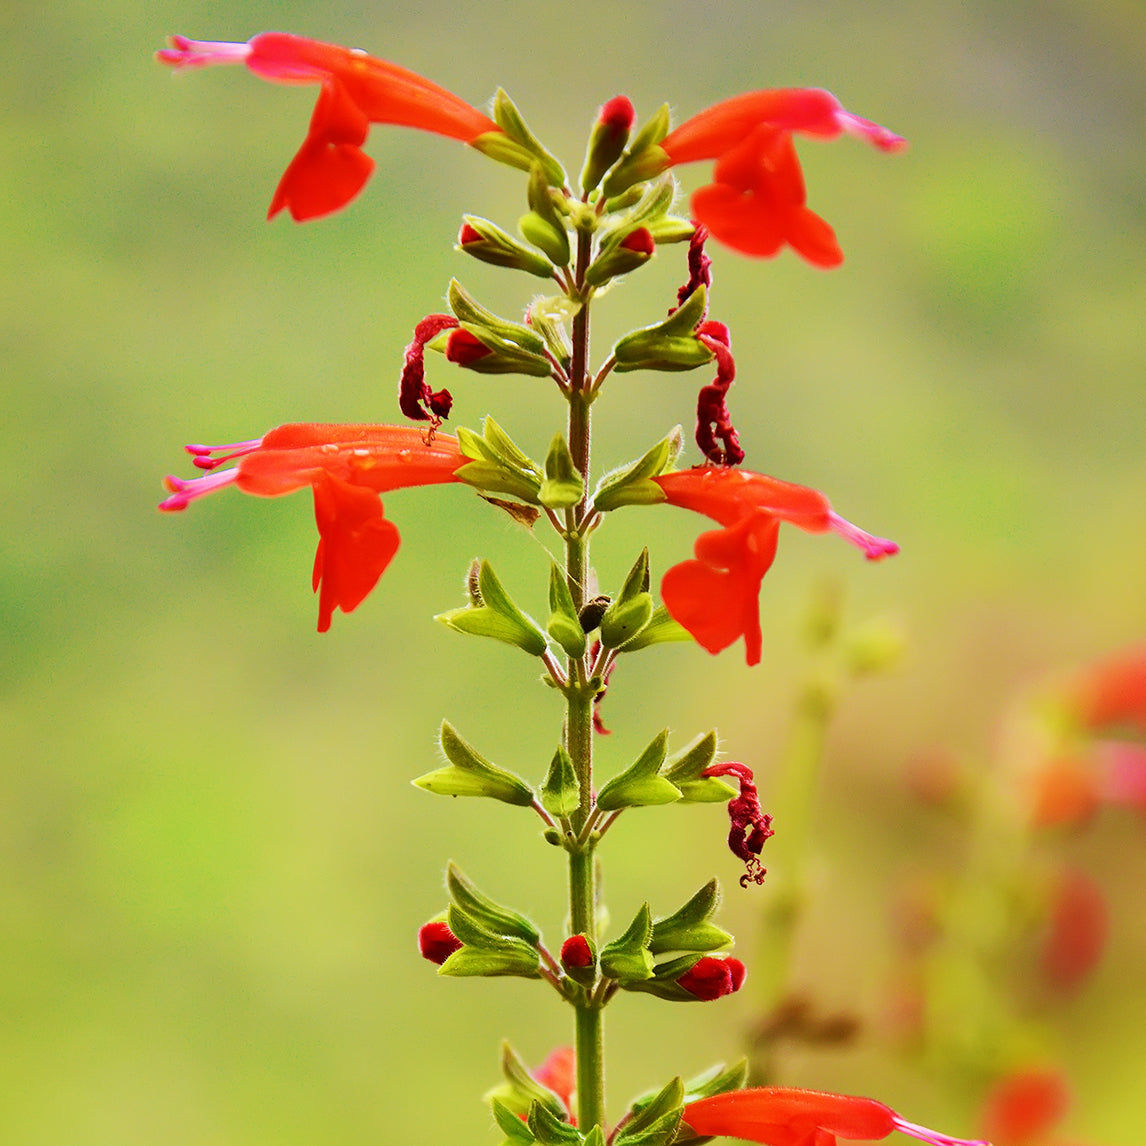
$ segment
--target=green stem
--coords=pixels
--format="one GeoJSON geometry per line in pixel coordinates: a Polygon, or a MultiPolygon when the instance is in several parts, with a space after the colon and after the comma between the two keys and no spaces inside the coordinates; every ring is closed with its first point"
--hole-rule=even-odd
{"type": "MultiPolygon", "coordinates": [[[[586,485],[581,502],[566,515],[566,579],[577,610],[585,604],[590,542],[584,527],[588,516],[588,500],[591,434],[588,365],[589,349],[589,309],[585,298],[573,321],[569,400],[568,439],[572,458],[586,485]]],[[[587,686],[588,666],[586,658],[570,658],[566,694],[566,746],[579,782],[580,803],[572,825],[578,834],[591,814],[593,789],[592,692],[587,686]]],[[[583,1134],[597,1124],[604,1128],[604,1075],[602,1011],[599,1005],[587,999],[575,1004],[578,1124],[583,1134]]],[[[573,934],[586,934],[596,942],[595,840],[589,839],[569,852],[570,917],[573,934]]],[[[592,251],[592,236],[583,232],[578,233],[575,285],[581,291],[592,251]]]]}

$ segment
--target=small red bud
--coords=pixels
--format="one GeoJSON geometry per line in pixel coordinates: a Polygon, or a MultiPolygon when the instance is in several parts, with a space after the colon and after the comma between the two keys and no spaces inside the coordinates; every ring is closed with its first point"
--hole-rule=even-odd
{"type": "Polygon", "coordinates": [[[488,356],[492,352],[475,336],[464,329],[456,329],[450,335],[447,342],[445,357],[450,361],[460,365],[464,365],[488,356]]]}
{"type": "Polygon", "coordinates": [[[461,246],[482,241],[482,237],[478,231],[469,223],[464,223],[459,232],[458,243],[461,246]]]}
{"type": "Polygon", "coordinates": [[[635,121],[635,110],[629,98],[623,95],[619,95],[610,99],[601,107],[598,120],[601,125],[607,127],[618,134],[622,133],[627,134],[631,129],[635,121]]]}
{"type": "Polygon", "coordinates": [[[620,242],[620,247],[636,253],[650,256],[655,253],[655,241],[648,229],[641,227],[633,231],[620,242]]]}
{"type": "Polygon", "coordinates": [[[578,934],[567,938],[561,949],[560,957],[562,965],[567,969],[589,967],[593,965],[593,954],[585,935],[578,934]]]}
{"type": "Polygon", "coordinates": [[[462,944],[444,921],[431,921],[420,928],[418,934],[419,951],[424,958],[439,966],[445,962],[447,958],[462,947],[462,944]]]}
{"type": "Polygon", "coordinates": [[[746,979],[746,968],[740,960],[730,957],[724,958],[704,956],[692,968],[675,981],[678,985],[702,1001],[711,1001],[739,990],[746,979]]]}

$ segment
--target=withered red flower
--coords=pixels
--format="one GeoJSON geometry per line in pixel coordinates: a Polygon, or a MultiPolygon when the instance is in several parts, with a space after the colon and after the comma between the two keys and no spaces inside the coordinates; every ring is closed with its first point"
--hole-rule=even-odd
{"type": "Polygon", "coordinates": [[[908,1122],[883,1103],[868,1098],[791,1088],[763,1087],[718,1094],[684,1105],[684,1122],[699,1135],[733,1137],[770,1146],[836,1146],[837,1139],[883,1139],[896,1130],[933,1146],[990,1146],[985,1142],[955,1138],[908,1122]]]}
{"type": "Polygon", "coordinates": [[[789,522],[810,533],[834,532],[862,550],[870,561],[899,552],[897,544],[862,531],[835,513],[826,497],[817,491],[757,473],[735,469],[703,467],[654,477],[670,504],[702,513],[720,523],[723,528],[701,534],[694,546],[695,558],[668,569],[661,584],[662,599],[667,610],[705,649],[715,654],[743,636],[749,666],[760,662],[762,649],[758,596],[762,580],[775,559],[780,523],[789,522]]]}
{"type": "Polygon", "coordinates": [[[906,147],[906,141],[881,126],[846,111],[835,97],[821,89],[783,89],[749,92],[718,103],[679,125],[660,144],[671,166],[714,158],[713,182],[698,189],[691,198],[693,215],[720,241],[746,255],[773,257],[787,244],[811,264],[825,268],[837,266],[844,259],[831,226],[806,206],[806,188],[793,140],[794,132],[828,140],[846,132],[867,139],[881,150],[892,151],[906,147]]]}
{"type": "Polygon", "coordinates": [[[486,133],[501,131],[492,120],[444,88],[408,70],[370,56],[364,52],[284,33],[266,32],[245,43],[199,41],[180,36],[171,38],[172,47],[156,53],[161,62],[180,69],[226,64],[243,64],[258,76],[274,82],[294,84],[318,83],[322,86],[305,141],[281,179],[268,212],[269,219],[286,207],[297,222],[315,218],[340,210],[358,194],[374,169],[374,161],[361,150],[371,123],[408,126],[469,143],[486,133]]]}
{"type": "Polygon", "coordinates": [[[335,607],[349,614],[368,595],[396,553],[401,539],[395,525],[384,516],[380,493],[397,489],[456,481],[455,472],[467,463],[454,437],[438,434],[428,445],[417,428],[381,425],[300,423],[278,426],[260,439],[219,447],[187,446],[199,468],[212,471],[202,478],[186,480],[170,476],[164,482],[172,494],[158,506],[164,511],[179,511],[204,494],[233,485],[249,495],[277,496],[312,487],[320,540],[314,564],[313,585],[320,592],[318,631],[328,630],[335,607]],[[218,465],[238,459],[233,469],[217,470],[218,465]]]}

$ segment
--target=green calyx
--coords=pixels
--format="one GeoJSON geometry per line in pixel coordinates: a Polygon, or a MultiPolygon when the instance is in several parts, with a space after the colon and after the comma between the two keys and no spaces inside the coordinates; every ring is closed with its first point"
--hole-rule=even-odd
{"type": "Polygon", "coordinates": [[[545,478],[539,490],[539,503],[550,509],[562,509],[578,505],[584,493],[584,481],[576,466],[564,435],[556,434],[552,441],[544,463],[545,478]]]}
{"type": "Polygon", "coordinates": [[[551,278],[554,268],[550,260],[519,242],[506,232],[489,221],[472,215],[463,216],[465,224],[477,234],[478,238],[457,244],[455,249],[489,264],[523,271],[542,278],[551,278]]]}
{"type": "Polygon", "coordinates": [[[717,733],[713,730],[698,737],[666,761],[663,773],[680,791],[682,800],[686,802],[705,803],[719,803],[726,802],[738,794],[738,789],[717,777],[705,777],[702,772],[712,764],[715,757],[717,744],[717,733]]]}
{"type": "MultiPolygon", "coordinates": [[[[504,90],[499,89],[494,98],[492,112],[493,118],[508,139],[520,149],[519,153],[529,157],[527,163],[512,162],[508,157],[500,160],[528,171],[539,164],[550,187],[563,187],[566,183],[566,175],[561,164],[537,139],[529,129],[516,106],[504,90]]],[[[486,153],[491,154],[479,142],[487,137],[483,136],[473,143],[486,153]]]]}
{"type": "Polygon", "coordinates": [[[535,796],[533,790],[522,778],[489,762],[458,734],[448,722],[443,721],[439,737],[441,749],[449,763],[412,781],[415,786],[438,795],[487,797],[518,806],[532,806],[535,796]]]}
{"type": "Polygon", "coordinates": [[[465,427],[458,427],[457,436],[462,454],[471,460],[456,471],[456,476],[483,492],[509,494],[533,505],[540,504],[540,492],[544,476],[539,466],[522,451],[491,417],[486,416],[483,423],[483,433],[480,437],[473,431],[465,427]]]}
{"type": "Polygon", "coordinates": [[[443,962],[437,974],[447,977],[492,977],[511,976],[535,978],[539,975],[540,957],[535,947],[516,936],[500,935],[480,927],[466,913],[451,905],[447,915],[447,926],[463,945],[443,962]]]}
{"type": "Polygon", "coordinates": [[[545,636],[533,620],[517,608],[488,563],[484,560],[476,563],[476,577],[472,568],[469,580],[471,600],[467,606],[438,615],[434,618],[455,631],[491,638],[515,646],[532,656],[541,656],[548,648],[545,636]]]}
{"type": "Polygon", "coordinates": [[[707,306],[707,289],[702,284],[670,315],[660,322],[634,331],[621,338],[613,348],[617,373],[643,369],[665,371],[688,371],[710,362],[714,356],[711,350],[695,336],[694,331],[705,315],[707,306]]]}
{"type": "Polygon", "coordinates": [[[476,926],[492,934],[515,937],[535,948],[540,940],[540,931],[528,918],[497,903],[481,892],[451,860],[447,868],[447,888],[454,907],[476,926]]]}
{"type": "Polygon", "coordinates": [[[546,627],[547,632],[562,648],[566,655],[576,658],[583,656],[587,647],[586,633],[579,616],[564,572],[554,562],[550,567],[549,596],[550,615],[546,627]]]}
{"type": "Polygon", "coordinates": [[[683,1114],[684,1086],[680,1078],[676,1077],[652,1097],[642,1102],[639,1109],[634,1105],[630,1116],[614,1139],[614,1146],[665,1146],[674,1141],[683,1114]]]}
{"type": "Polygon", "coordinates": [[[647,625],[653,613],[653,604],[649,589],[648,549],[644,549],[628,575],[619,595],[610,602],[601,619],[599,626],[602,645],[608,649],[621,648],[647,625]]]}
{"type": "Polygon", "coordinates": [[[655,956],[671,952],[692,952],[707,953],[729,946],[734,939],[730,934],[709,921],[720,904],[719,884],[713,879],[696,893],[687,903],[670,916],[654,921],[649,949],[655,956]]]}
{"type": "Polygon", "coordinates": [[[543,251],[556,266],[567,266],[570,260],[571,250],[565,224],[558,212],[550,191],[550,184],[541,164],[536,164],[531,168],[527,191],[530,212],[519,221],[519,230],[528,241],[543,251]]]}
{"type": "MultiPolygon", "coordinates": [[[[530,376],[544,377],[552,373],[552,364],[545,354],[545,341],[528,326],[501,317],[480,304],[455,280],[451,280],[447,295],[448,303],[461,328],[476,338],[489,353],[458,363],[466,368],[481,373],[518,373],[530,376]]],[[[443,332],[428,344],[430,348],[445,352],[449,344],[450,332],[443,332]]]]}
{"type": "Polygon", "coordinates": [[[612,811],[627,807],[660,805],[675,802],[681,798],[680,789],[659,773],[666,756],[667,735],[667,731],[659,733],[641,755],[627,770],[607,783],[598,795],[597,806],[604,811],[612,811]]]}
{"type": "Polygon", "coordinates": [[[522,1059],[508,1042],[502,1042],[500,1065],[503,1081],[485,1094],[484,1098],[494,1106],[495,1118],[498,1104],[521,1126],[526,1124],[520,1120],[527,1116],[532,1105],[536,1104],[544,1107],[557,1117],[564,1115],[564,1107],[557,1094],[537,1082],[522,1059]]]}
{"type": "Polygon", "coordinates": [[[659,145],[668,133],[670,122],[669,107],[665,104],[641,127],[633,138],[623,156],[606,176],[601,186],[601,192],[608,200],[618,196],[634,185],[656,177],[669,166],[669,157],[659,145]]]}
{"type": "Polygon", "coordinates": [[[611,472],[601,479],[592,498],[593,509],[599,512],[606,512],[628,505],[649,505],[662,503],[667,495],[652,479],[672,469],[683,447],[683,434],[680,426],[676,426],[669,435],[659,441],[635,462],[611,472]]]}
{"type": "Polygon", "coordinates": [[[652,935],[652,924],[650,908],[646,902],[642,907],[624,934],[604,947],[599,954],[599,964],[603,975],[624,985],[651,979],[654,973],[654,965],[649,946],[652,935]]]}

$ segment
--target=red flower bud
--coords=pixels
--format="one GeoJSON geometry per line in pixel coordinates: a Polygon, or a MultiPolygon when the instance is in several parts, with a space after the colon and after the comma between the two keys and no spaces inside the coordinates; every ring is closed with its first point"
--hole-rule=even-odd
{"type": "Polygon", "coordinates": [[[562,946],[560,956],[561,963],[566,969],[591,967],[594,961],[593,954],[587,939],[584,935],[578,934],[568,938],[562,946]]]}
{"type": "Polygon", "coordinates": [[[445,962],[448,957],[463,946],[444,921],[431,921],[420,928],[418,934],[419,951],[424,958],[439,966],[445,962]]]}
{"type": "Polygon", "coordinates": [[[447,342],[446,355],[447,360],[462,365],[487,357],[492,352],[475,336],[464,329],[457,329],[451,333],[447,342]]]}
{"type": "Polygon", "coordinates": [[[476,242],[482,241],[482,237],[478,231],[469,223],[464,223],[460,230],[458,238],[458,245],[463,246],[476,242]]]}
{"type": "Polygon", "coordinates": [[[635,110],[629,98],[623,95],[619,95],[610,99],[601,107],[598,119],[598,123],[611,129],[618,134],[627,134],[631,129],[635,121],[635,110]]]}
{"type": "Polygon", "coordinates": [[[641,227],[633,231],[620,242],[620,247],[638,254],[650,256],[655,253],[655,241],[651,233],[647,228],[641,227]]]}
{"type": "Polygon", "coordinates": [[[676,980],[676,984],[703,1001],[710,1001],[738,991],[745,981],[746,968],[740,960],[730,957],[725,958],[704,956],[690,970],[676,980]]]}

